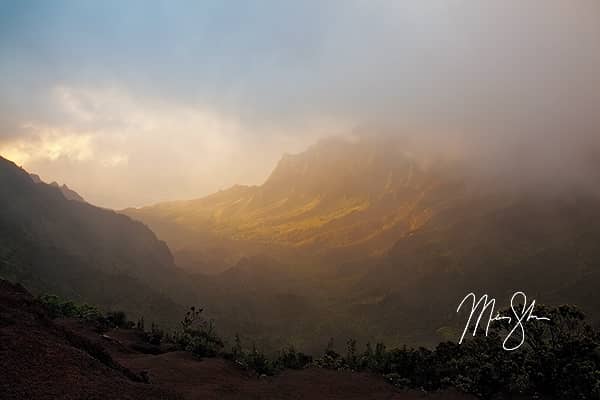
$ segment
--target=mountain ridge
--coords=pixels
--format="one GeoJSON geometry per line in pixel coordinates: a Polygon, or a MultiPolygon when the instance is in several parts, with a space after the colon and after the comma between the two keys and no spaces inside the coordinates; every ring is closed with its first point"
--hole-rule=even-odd
{"type": "Polygon", "coordinates": [[[207,236],[217,243],[221,240],[254,243],[259,246],[277,246],[296,253],[345,252],[380,254],[392,246],[396,239],[423,225],[437,209],[431,205],[440,191],[461,193],[463,183],[454,177],[451,164],[427,166],[421,165],[403,149],[401,143],[392,140],[366,139],[356,142],[333,138],[318,143],[300,154],[283,156],[264,183],[257,186],[236,186],[199,199],[162,203],[147,207],[123,210],[125,214],[145,222],[172,246],[176,256],[195,247],[202,248],[207,236]],[[184,240],[179,240],[173,232],[183,228],[189,233],[184,240]],[[194,241],[189,237],[195,235],[202,239],[194,241]]]}
{"type": "Polygon", "coordinates": [[[600,260],[593,238],[600,237],[600,196],[579,186],[525,187],[520,179],[479,174],[463,163],[444,160],[419,162],[398,142],[370,140],[349,142],[338,139],[315,145],[302,154],[283,157],[262,186],[236,186],[201,199],[156,205],[125,213],[146,222],[172,248],[178,264],[189,270],[215,275],[215,281],[243,282],[243,286],[258,289],[252,293],[237,291],[241,298],[264,299],[265,304],[253,304],[255,315],[270,315],[268,302],[283,292],[308,301],[296,314],[301,319],[302,309],[315,313],[302,323],[314,337],[355,336],[367,341],[384,338],[387,343],[421,345],[449,339],[442,332],[453,332],[460,325],[455,312],[457,302],[469,291],[493,294],[506,303],[510,291],[523,290],[543,303],[560,304],[565,301],[577,303],[596,320],[600,317],[595,310],[600,303],[592,288],[600,279],[595,267],[600,260]],[[277,262],[261,261],[263,255],[277,262]],[[320,306],[317,318],[314,310],[320,306]]]}
{"type": "Polygon", "coordinates": [[[141,314],[154,306],[158,306],[164,310],[163,317],[167,317],[169,313],[175,313],[182,308],[163,293],[173,283],[178,271],[170,251],[165,243],[158,240],[155,234],[142,223],[110,210],[99,208],[84,202],[68,200],[58,186],[35,182],[27,172],[4,158],[0,158],[0,256],[0,276],[21,283],[36,293],[49,292],[84,301],[89,301],[107,308],[121,308],[135,315],[141,314]]]}
{"type": "MultiPolygon", "coordinates": [[[[84,198],[78,193],[69,187],[65,184],[60,185],[58,182],[54,181],[48,184],[51,186],[53,186],[59,189],[63,195],[67,200],[72,200],[82,202],[86,202],[84,198]]],[[[35,183],[44,183],[40,177],[36,174],[30,173],[29,175],[35,183]]]]}

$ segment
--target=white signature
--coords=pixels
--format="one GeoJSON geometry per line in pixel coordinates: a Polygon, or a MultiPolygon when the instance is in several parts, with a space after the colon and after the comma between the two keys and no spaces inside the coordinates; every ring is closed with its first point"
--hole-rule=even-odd
{"type": "Polygon", "coordinates": [[[525,332],[524,323],[534,320],[542,320],[549,321],[550,319],[546,317],[539,317],[533,314],[536,300],[532,300],[531,304],[527,305],[527,298],[524,292],[518,291],[511,296],[510,307],[514,316],[502,316],[498,311],[494,316],[494,312],[496,300],[485,294],[478,300],[475,294],[472,292],[466,295],[457,308],[457,314],[467,300],[472,300],[471,311],[459,342],[462,343],[465,336],[478,309],[482,306],[473,329],[473,335],[474,337],[487,309],[489,312],[487,319],[487,323],[485,329],[485,335],[488,335],[490,324],[494,321],[506,320],[511,325],[514,320],[514,325],[507,335],[503,342],[503,350],[512,351],[518,349],[525,341],[525,332]],[[515,335],[519,335],[520,340],[517,345],[511,346],[508,345],[509,339],[515,335]],[[522,309],[517,309],[520,305],[519,299],[522,300],[522,309]]]}

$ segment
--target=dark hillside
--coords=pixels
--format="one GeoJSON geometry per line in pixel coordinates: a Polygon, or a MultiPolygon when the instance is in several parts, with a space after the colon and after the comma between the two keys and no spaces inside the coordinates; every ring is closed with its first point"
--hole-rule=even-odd
{"type": "Polygon", "coordinates": [[[155,236],[146,226],[123,215],[82,202],[67,200],[59,188],[42,183],[35,183],[29,174],[5,159],[0,158],[0,276],[23,284],[35,292],[53,293],[78,300],[95,304],[108,309],[122,309],[134,314],[152,313],[162,321],[180,310],[176,300],[188,302],[188,292],[184,288],[168,247],[155,236]],[[173,300],[163,293],[179,293],[179,298],[173,300]]]}
{"type": "Polygon", "coordinates": [[[340,372],[316,368],[284,371],[281,375],[259,378],[221,358],[198,360],[189,353],[176,351],[153,355],[139,352],[139,338],[134,330],[114,329],[100,335],[92,326],[80,321],[67,319],[51,320],[47,310],[20,286],[0,279],[0,397],[5,400],[88,399],[159,399],[163,400],[176,399],[308,399],[412,400],[428,398],[443,400],[465,400],[474,398],[454,391],[435,393],[427,395],[418,391],[398,390],[377,375],[347,371],[340,372]]]}
{"type": "Polygon", "coordinates": [[[21,287],[0,279],[0,397],[4,399],[99,399],[177,399],[174,394],[166,390],[144,383],[144,377],[118,364],[105,349],[89,340],[51,321],[44,307],[21,287]]]}

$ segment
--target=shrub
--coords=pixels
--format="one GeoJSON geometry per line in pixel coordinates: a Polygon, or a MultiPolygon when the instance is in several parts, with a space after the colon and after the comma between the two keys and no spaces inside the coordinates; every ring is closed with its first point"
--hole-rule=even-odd
{"type": "Polygon", "coordinates": [[[325,368],[338,369],[350,368],[383,374],[386,380],[396,386],[435,390],[451,386],[485,399],[494,398],[501,394],[507,397],[548,395],[553,398],[568,399],[600,399],[600,333],[585,322],[584,315],[574,307],[566,306],[547,308],[540,306],[537,313],[549,317],[548,323],[527,325],[525,344],[515,351],[506,351],[500,346],[509,326],[498,323],[491,328],[488,336],[480,335],[460,345],[452,342],[440,343],[433,351],[424,348],[414,349],[405,347],[389,350],[381,343],[377,344],[374,352],[369,343],[362,356],[357,356],[355,341],[349,340],[346,347],[347,353],[344,359],[333,350],[333,340],[329,342],[323,356],[315,361],[315,365],[325,368]]]}
{"type": "Polygon", "coordinates": [[[262,352],[258,351],[255,345],[253,345],[252,351],[248,353],[245,358],[245,364],[247,368],[254,371],[259,375],[273,375],[276,370],[274,366],[266,356],[262,352]]]}
{"type": "Polygon", "coordinates": [[[219,354],[224,347],[224,343],[216,333],[214,322],[205,320],[202,315],[203,309],[198,309],[191,307],[180,324],[181,329],[175,333],[175,341],[182,349],[190,352],[198,357],[213,357],[219,354]]]}
{"type": "Polygon", "coordinates": [[[127,328],[129,326],[128,321],[126,315],[123,311],[108,311],[110,312],[106,313],[105,318],[108,324],[113,327],[123,328],[127,328]]]}
{"type": "Polygon", "coordinates": [[[144,332],[143,336],[145,341],[151,345],[160,346],[163,341],[165,337],[165,333],[161,328],[160,330],[159,326],[152,322],[151,326],[151,330],[148,332],[144,332]]]}
{"type": "Polygon", "coordinates": [[[304,368],[312,362],[312,357],[309,356],[301,352],[297,352],[293,346],[289,346],[289,347],[280,351],[275,363],[278,369],[300,369],[304,368]]]}
{"type": "Polygon", "coordinates": [[[85,304],[78,305],[72,301],[64,300],[55,295],[43,295],[38,297],[38,299],[45,307],[51,318],[59,318],[63,317],[70,318],[80,318],[90,320],[94,320],[98,318],[102,315],[96,307],[85,304]]]}
{"type": "Polygon", "coordinates": [[[339,370],[343,370],[348,368],[348,366],[344,359],[334,350],[334,341],[332,337],[328,343],[323,356],[315,361],[314,365],[323,368],[339,370]]]}

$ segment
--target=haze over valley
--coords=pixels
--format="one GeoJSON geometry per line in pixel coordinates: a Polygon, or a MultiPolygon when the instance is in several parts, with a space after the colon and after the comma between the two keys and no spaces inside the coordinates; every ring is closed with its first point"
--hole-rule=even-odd
{"type": "MultiPolygon", "coordinates": [[[[452,306],[472,288],[504,298],[516,287],[535,293],[549,303],[576,302],[592,317],[596,318],[595,265],[599,256],[595,241],[600,229],[600,205],[596,191],[574,184],[541,189],[524,187],[519,181],[500,182],[471,172],[468,161],[451,157],[419,158],[398,137],[373,135],[350,139],[340,137],[321,140],[300,154],[284,155],[262,186],[234,186],[200,199],[175,201],[120,211],[133,219],[68,198],[59,186],[46,185],[5,161],[6,178],[21,180],[7,195],[20,196],[30,202],[47,202],[40,217],[28,216],[32,228],[23,231],[17,219],[7,233],[23,250],[5,250],[4,275],[42,292],[52,292],[141,316],[152,310],[157,323],[172,325],[187,304],[202,304],[227,338],[239,333],[266,349],[276,349],[290,343],[309,352],[317,352],[330,337],[353,337],[364,343],[382,341],[391,345],[429,345],[457,336],[458,322],[452,306]],[[39,246],[35,252],[27,251],[25,242],[51,243],[52,247],[39,246]],[[86,226],[87,235],[78,234],[73,226],[86,226]]],[[[5,220],[14,222],[18,215],[7,197],[5,220]]],[[[29,203],[19,202],[24,213],[29,203]]]]}
{"type": "Polygon", "coordinates": [[[111,1],[25,1],[0,3],[0,361],[0,392],[12,399],[180,399],[399,399],[591,399],[600,396],[600,103],[600,4],[597,0],[379,1],[111,1]],[[510,348],[520,333],[521,345],[510,348]]]}

